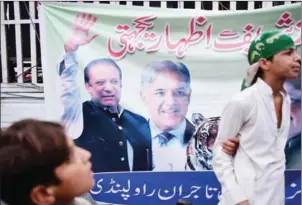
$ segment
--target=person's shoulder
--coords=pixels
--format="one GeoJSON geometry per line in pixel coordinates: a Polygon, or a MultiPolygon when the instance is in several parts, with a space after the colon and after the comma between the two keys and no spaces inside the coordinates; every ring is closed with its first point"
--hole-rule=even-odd
{"type": "Polygon", "coordinates": [[[83,198],[78,197],[74,198],[74,199],[71,204],[72,205],[94,205],[97,203],[92,203],[85,199],[83,198]]]}
{"type": "Polygon", "coordinates": [[[82,205],[83,204],[78,202],[83,202],[83,203],[85,202],[89,204],[90,205],[95,205],[97,204],[90,194],[91,193],[86,193],[80,196],[75,198],[75,201],[82,205]]]}
{"type": "Polygon", "coordinates": [[[252,110],[253,110],[255,99],[255,93],[256,89],[255,86],[250,86],[252,87],[249,87],[240,92],[236,93],[228,102],[225,108],[230,108],[228,109],[237,110],[239,113],[240,109],[242,111],[244,110],[248,112],[252,110]]]}
{"type": "Polygon", "coordinates": [[[82,105],[84,108],[88,108],[92,107],[92,102],[88,100],[84,102],[83,101],[82,105]]]}
{"type": "Polygon", "coordinates": [[[1,200],[0,201],[0,205],[9,205],[1,200]]]}
{"type": "Polygon", "coordinates": [[[189,130],[187,129],[192,130],[193,133],[195,131],[195,127],[193,123],[191,123],[186,117],[186,129],[189,130]]]}
{"type": "Polygon", "coordinates": [[[227,105],[230,106],[234,106],[234,107],[238,106],[238,108],[243,107],[250,107],[253,103],[255,100],[255,92],[257,91],[255,86],[251,86],[237,93],[228,101],[227,105]]]}
{"type": "Polygon", "coordinates": [[[131,111],[127,109],[123,109],[125,110],[123,112],[128,115],[135,119],[135,120],[141,124],[147,123],[147,120],[142,116],[131,111]]]}
{"type": "Polygon", "coordinates": [[[96,111],[96,107],[91,100],[88,100],[82,103],[83,113],[84,115],[88,113],[95,113],[96,111]]]}
{"type": "Polygon", "coordinates": [[[253,85],[253,86],[247,88],[239,92],[234,96],[232,100],[235,101],[244,101],[249,100],[254,97],[254,95],[256,91],[256,86],[253,85]]]}

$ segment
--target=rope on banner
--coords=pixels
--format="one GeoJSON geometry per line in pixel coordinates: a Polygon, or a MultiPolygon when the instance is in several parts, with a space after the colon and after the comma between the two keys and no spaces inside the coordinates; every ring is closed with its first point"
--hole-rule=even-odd
{"type": "MultiPolygon", "coordinates": [[[[220,5],[226,10],[230,10],[228,11],[236,12],[230,8],[228,8],[221,3],[223,2],[218,1],[219,5],[220,5]]],[[[229,3],[231,3],[230,1],[229,3]]],[[[237,2],[236,1],[236,3],[237,3],[237,2]]]]}

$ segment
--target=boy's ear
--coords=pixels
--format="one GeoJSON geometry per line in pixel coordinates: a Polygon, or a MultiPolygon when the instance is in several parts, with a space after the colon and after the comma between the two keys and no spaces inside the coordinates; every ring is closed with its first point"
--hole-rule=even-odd
{"type": "Polygon", "coordinates": [[[272,62],[269,60],[262,58],[259,60],[259,67],[263,68],[261,69],[265,71],[266,71],[270,69],[271,67],[272,62]]]}
{"type": "Polygon", "coordinates": [[[55,203],[55,192],[54,187],[47,187],[42,185],[38,185],[31,190],[30,194],[30,198],[32,202],[38,205],[50,205],[55,203]]]}

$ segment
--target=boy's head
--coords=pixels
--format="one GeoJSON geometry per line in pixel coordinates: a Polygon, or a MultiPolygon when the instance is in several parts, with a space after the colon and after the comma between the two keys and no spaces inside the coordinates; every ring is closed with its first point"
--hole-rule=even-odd
{"type": "Polygon", "coordinates": [[[15,123],[5,130],[1,132],[0,143],[0,196],[2,200],[10,205],[25,205],[38,204],[49,205],[59,203],[69,202],[75,197],[83,194],[89,191],[93,186],[93,176],[91,170],[90,153],[74,145],[73,141],[66,137],[62,126],[56,123],[51,122],[27,119],[15,123]]]}
{"type": "Polygon", "coordinates": [[[291,37],[281,32],[275,31],[264,32],[259,38],[254,39],[250,46],[248,53],[248,60],[250,65],[251,65],[247,72],[247,76],[244,80],[242,84],[242,90],[251,85],[255,83],[257,77],[265,78],[269,76],[271,78],[281,80],[293,79],[297,77],[299,73],[301,64],[301,58],[296,49],[294,42],[291,37]]]}

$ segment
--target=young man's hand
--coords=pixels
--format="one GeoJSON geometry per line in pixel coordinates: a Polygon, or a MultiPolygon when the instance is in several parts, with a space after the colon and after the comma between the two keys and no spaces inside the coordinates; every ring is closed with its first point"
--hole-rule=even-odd
{"type": "Polygon", "coordinates": [[[222,148],[225,153],[233,156],[236,154],[238,148],[239,142],[239,138],[237,137],[231,137],[229,138],[225,141],[222,143],[222,148]]]}

